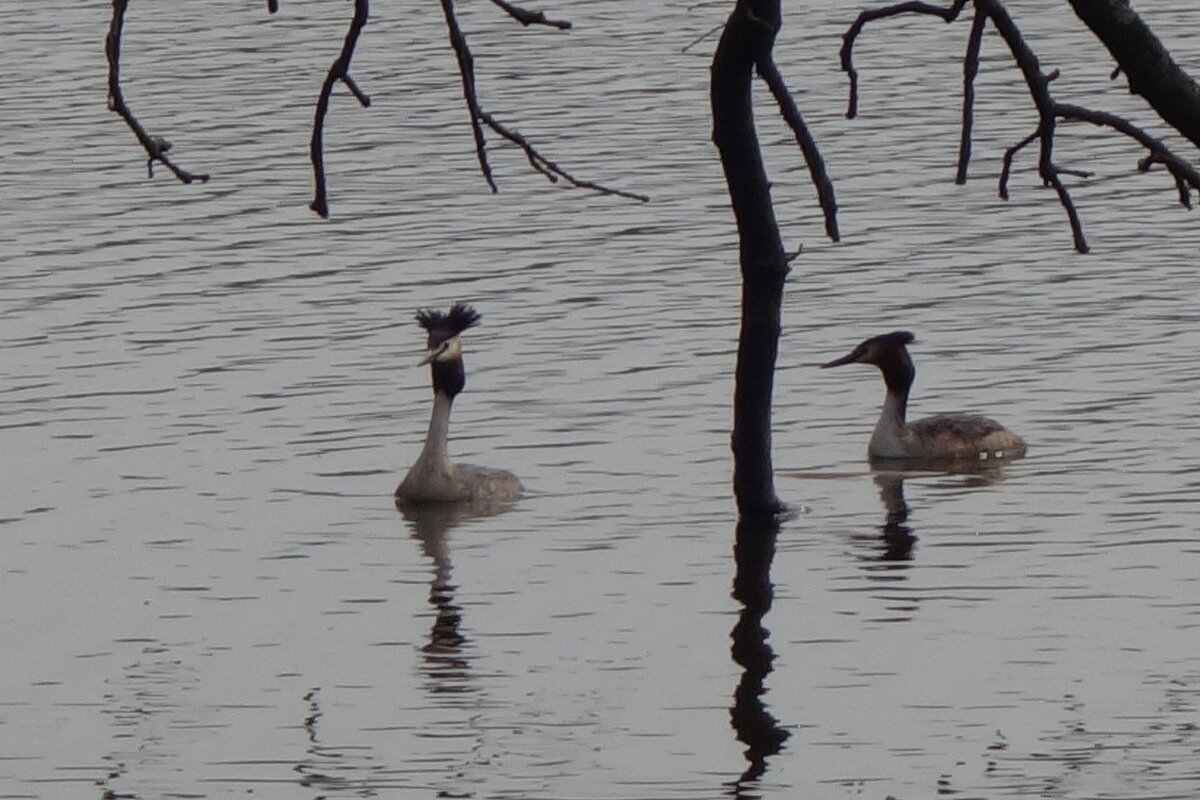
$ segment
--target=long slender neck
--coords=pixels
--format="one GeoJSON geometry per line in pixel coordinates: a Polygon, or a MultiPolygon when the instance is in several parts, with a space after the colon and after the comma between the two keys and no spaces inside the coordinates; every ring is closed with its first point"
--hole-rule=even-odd
{"type": "Polygon", "coordinates": [[[883,407],[879,423],[880,428],[885,426],[898,431],[904,427],[906,418],[907,393],[899,394],[895,393],[889,389],[885,396],[883,407]]]}
{"type": "Polygon", "coordinates": [[[900,388],[894,391],[893,386],[889,383],[882,410],[868,446],[868,456],[882,458],[903,456],[907,454],[905,442],[905,420],[907,397],[907,388],[900,388]]]}
{"type": "Polygon", "coordinates": [[[452,408],[453,398],[445,393],[439,391],[435,393],[431,416],[424,446],[421,454],[418,459],[418,463],[449,466],[447,443],[450,417],[452,408]]]}
{"type": "Polygon", "coordinates": [[[449,464],[447,448],[449,421],[453,399],[465,387],[465,368],[461,358],[452,358],[445,361],[431,361],[431,383],[434,390],[434,402],[425,444],[421,458],[433,460],[437,463],[448,468],[449,464]]]}

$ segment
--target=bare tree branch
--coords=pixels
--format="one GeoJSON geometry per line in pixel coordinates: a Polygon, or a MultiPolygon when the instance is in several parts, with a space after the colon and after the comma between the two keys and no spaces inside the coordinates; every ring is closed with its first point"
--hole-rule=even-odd
{"type": "Polygon", "coordinates": [[[370,98],[361,91],[349,74],[350,65],[359,36],[368,19],[369,13],[369,0],[355,0],[354,13],[345,37],[341,51],[329,69],[320,91],[315,108],[313,129],[310,145],[310,153],[314,171],[315,191],[309,207],[323,218],[328,218],[329,214],[323,152],[323,127],[334,85],[340,79],[364,108],[370,106],[370,98]]]}
{"type": "Polygon", "coordinates": [[[496,133],[521,148],[524,152],[531,166],[546,177],[550,182],[555,183],[561,178],[574,187],[591,190],[600,194],[617,196],[648,203],[648,196],[612,188],[577,178],[554,162],[546,158],[519,133],[508,128],[495,119],[490,113],[480,110],[480,120],[496,133]]]}
{"type": "Polygon", "coordinates": [[[983,35],[987,18],[977,10],[974,16],[966,53],[964,57],[964,85],[961,134],[957,172],[955,181],[960,186],[966,183],[969,163],[971,157],[975,91],[974,82],[978,74],[983,35]]]}
{"type": "Polygon", "coordinates": [[[843,36],[843,44],[840,51],[841,67],[848,74],[850,83],[848,109],[845,116],[850,119],[857,117],[858,97],[858,74],[853,65],[853,46],[866,23],[879,19],[907,13],[913,13],[937,16],[949,23],[955,20],[968,0],[953,0],[951,6],[943,8],[918,0],[908,1],[877,9],[863,11],[843,36]]]}
{"type": "Polygon", "coordinates": [[[690,49],[711,36],[722,31],[724,27],[725,23],[722,23],[715,26],[711,29],[701,34],[686,45],[681,49],[680,53],[687,53],[690,49]]]}
{"type": "MultiPolygon", "coordinates": [[[[1048,88],[1059,72],[1043,73],[1037,57],[1025,41],[1001,0],[974,0],[975,12],[964,61],[964,91],[962,125],[956,183],[965,183],[970,156],[973,124],[974,83],[978,70],[983,30],[986,22],[991,22],[1008,48],[1023,77],[1038,115],[1038,123],[1034,132],[1006,150],[999,179],[999,196],[1006,201],[1009,197],[1008,184],[1014,159],[1018,152],[1035,141],[1039,141],[1038,172],[1043,184],[1054,190],[1067,215],[1075,249],[1085,254],[1089,249],[1078,212],[1061,176],[1090,177],[1090,172],[1061,167],[1053,163],[1053,150],[1058,120],[1079,120],[1114,129],[1142,144],[1150,152],[1138,164],[1138,170],[1148,171],[1153,164],[1162,164],[1172,174],[1182,205],[1191,208],[1191,190],[1200,191],[1200,173],[1190,164],[1170,151],[1161,141],[1116,115],[1056,101],[1048,88]]],[[[956,0],[952,6],[942,9],[919,2],[909,2],[861,13],[844,37],[841,64],[850,76],[850,104],[847,117],[857,114],[857,76],[851,60],[852,45],[866,22],[903,13],[918,13],[938,16],[949,22],[956,17],[967,0],[956,0]]]]}
{"type": "Polygon", "coordinates": [[[1196,146],[1200,148],[1200,86],[1172,57],[1167,49],[1139,16],[1128,0],[1068,0],[1076,14],[1108,49],[1120,66],[1111,74],[1114,79],[1121,73],[1126,74],[1130,92],[1141,96],[1165,122],[1173,127],[1196,146]]]}
{"type": "Polygon", "coordinates": [[[480,122],[481,112],[475,89],[474,59],[457,19],[452,0],[440,0],[449,32],[451,45],[457,58],[465,101],[467,105],[476,148],[476,153],[482,173],[493,192],[499,192],[493,176],[486,152],[486,142],[480,122]]]}
{"type": "Polygon", "coordinates": [[[1007,148],[1003,157],[1002,168],[999,179],[998,193],[1000,198],[1004,200],[1008,200],[1009,196],[1007,184],[1013,161],[1017,152],[1038,138],[1040,132],[1036,130],[1016,144],[1007,148]]]}
{"type": "Polygon", "coordinates": [[[1068,191],[1060,178],[1061,173],[1052,160],[1056,120],[1055,104],[1050,94],[1049,85],[1052,78],[1042,72],[1037,57],[1025,42],[1013,20],[999,0],[976,0],[977,12],[988,17],[1008,47],[1022,74],[1039,115],[1038,136],[1040,143],[1038,170],[1044,184],[1054,189],[1067,214],[1076,251],[1082,253],[1089,251],[1078,213],[1068,191]]]}
{"type": "MultiPolygon", "coordinates": [[[[643,195],[612,188],[577,178],[544,156],[522,135],[506,126],[482,108],[477,95],[473,56],[457,18],[453,0],[441,0],[450,40],[458,62],[463,89],[463,96],[468,108],[477,157],[482,174],[493,192],[498,192],[488,156],[484,126],[522,149],[531,166],[553,183],[561,178],[574,187],[586,189],[602,194],[613,195],[645,202],[650,198],[643,195]]],[[[498,0],[492,1],[511,14],[516,12],[529,14],[498,0]]],[[[550,23],[562,30],[570,24],[550,23]]]]}
{"type": "Polygon", "coordinates": [[[768,53],[756,59],[756,70],[768,85],[784,119],[792,130],[804,156],[812,180],[817,191],[819,203],[823,212],[827,237],[836,242],[840,240],[836,215],[837,207],[834,189],[817,146],[792,96],[771,57],[768,53]]]}
{"type": "Polygon", "coordinates": [[[570,29],[573,25],[568,21],[555,21],[547,19],[543,12],[532,12],[516,6],[504,0],[492,0],[492,2],[503,10],[509,15],[525,26],[537,24],[553,27],[563,30],[570,29]]]}
{"type": "MultiPolygon", "coordinates": [[[[521,149],[532,167],[554,184],[561,180],[571,186],[646,202],[647,196],[616,189],[578,178],[544,156],[524,136],[508,127],[483,109],[477,97],[473,58],[455,12],[453,0],[441,0],[454,52],[457,58],[481,171],[493,192],[498,190],[488,158],[484,126],[521,149]]],[[[372,101],[350,74],[350,67],[360,35],[369,18],[369,0],[354,0],[354,11],[340,51],[328,70],[315,103],[313,128],[310,143],[310,154],[314,175],[314,193],[310,208],[325,219],[329,216],[328,188],[324,160],[324,124],[329,111],[334,86],[340,81],[363,107],[369,107],[372,101]]],[[[105,47],[109,68],[109,108],[121,116],[148,154],[147,169],[152,178],[154,161],[164,164],[181,182],[207,181],[210,176],[189,173],[179,167],[166,155],[173,145],[166,138],[152,135],[141,125],[124,100],[120,82],[120,55],[122,30],[129,0],[112,0],[113,12],[105,47]]],[[[492,0],[493,4],[523,25],[542,25],[562,30],[570,29],[572,23],[548,19],[543,12],[530,11],[506,0],[492,0]]],[[[279,12],[280,0],[267,0],[267,11],[272,14],[279,12]]]]}
{"type": "Polygon", "coordinates": [[[1154,163],[1162,164],[1172,175],[1181,191],[1180,203],[1187,208],[1192,208],[1190,190],[1200,191],[1200,171],[1189,162],[1173,153],[1162,141],[1117,115],[1064,103],[1055,102],[1056,113],[1062,118],[1078,120],[1113,129],[1133,139],[1150,151],[1138,164],[1138,170],[1146,173],[1154,163]]]}
{"type": "Polygon", "coordinates": [[[108,63],[108,81],[109,87],[108,108],[121,116],[147,153],[147,167],[149,176],[153,178],[153,163],[157,161],[165,165],[182,183],[189,184],[194,181],[207,182],[210,177],[206,174],[192,174],[177,166],[166,154],[173,145],[163,137],[152,135],[143,127],[125,101],[120,81],[120,53],[124,19],[129,0],[113,0],[113,8],[109,31],[106,38],[106,56],[108,63]]]}

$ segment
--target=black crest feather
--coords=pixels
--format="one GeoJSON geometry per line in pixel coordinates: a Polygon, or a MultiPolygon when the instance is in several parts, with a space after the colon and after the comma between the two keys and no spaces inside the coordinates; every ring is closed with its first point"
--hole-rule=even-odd
{"type": "Polygon", "coordinates": [[[420,309],[415,316],[417,322],[428,332],[430,345],[433,346],[452,337],[477,324],[482,316],[469,305],[460,302],[453,305],[448,312],[444,313],[430,309],[420,309]]]}
{"type": "Polygon", "coordinates": [[[872,342],[906,345],[914,342],[916,338],[912,332],[899,330],[885,334],[879,335],[868,340],[864,344],[872,342]]]}

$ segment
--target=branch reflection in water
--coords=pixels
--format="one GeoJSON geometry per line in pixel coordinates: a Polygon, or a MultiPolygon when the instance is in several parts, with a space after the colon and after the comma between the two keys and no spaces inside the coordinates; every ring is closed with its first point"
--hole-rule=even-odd
{"type": "Polygon", "coordinates": [[[743,605],[732,634],[732,657],[743,669],[730,713],[732,726],[739,740],[748,746],[744,752],[749,765],[737,780],[729,784],[732,797],[751,798],[758,796],[746,789],[765,773],[769,757],[779,752],[790,733],[769,713],[762,698],[766,691],[764,681],[771,671],[775,655],[767,640],[770,632],[761,624],[773,602],[773,585],[770,579],[770,570],[781,520],[775,515],[747,515],[738,521],[735,536],[735,572],[732,596],[743,605]]]}
{"type": "Polygon", "coordinates": [[[300,786],[317,789],[322,797],[334,792],[364,794],[372,791],[379,782],[369,765],[372,759],[371,748],[366,745],[352,745],[345,743],[329,745],[322,742],[319,727],[320,721],[324,714],[320,697],[321,687],[314,687],[302,697],[307,705],[307,714],[304,719],[303,726],[308,743],[304,758],[295,765],[294,772],[299,775],[298,782],[300,786]]]}

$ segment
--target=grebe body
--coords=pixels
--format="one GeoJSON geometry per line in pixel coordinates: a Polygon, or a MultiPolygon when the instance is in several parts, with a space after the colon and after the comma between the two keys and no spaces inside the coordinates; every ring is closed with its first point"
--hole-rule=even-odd
{"type": "Polygon", "coordinates": [[[459,303],[445,313],[429,310],[418,311],[416,320],[428,333],[428,354],[421,364],[430,364],[434,400],[427,436],[421,453],[395,491],[397,502],[409,504],[461,502],[506,502],[518,499],[524,490],[521,481],[512,473],[504,470],[453,463],[449,459],[447,445],[450,415],[454,399],[466,385],[460,333],[478,323],[480,316],[471,306],[459,303]]]}
{"type": "Polygon", "coordinates": [[[936,460],[981,460],[1017,458],[1024,455],[1027,447],[1023,439],[992,419],[974,415],[938,415],[911,422],[906,421],[907,404],[916,369],[906,347],[916,339],[911,332],[897,331],[864,340],[848,355],[821,365],[827,368],[853,363],[873,364],[881,370],[887,390],[882,411],[868,446],[868,457],[873,460],[903,459],[936,460]]]}

